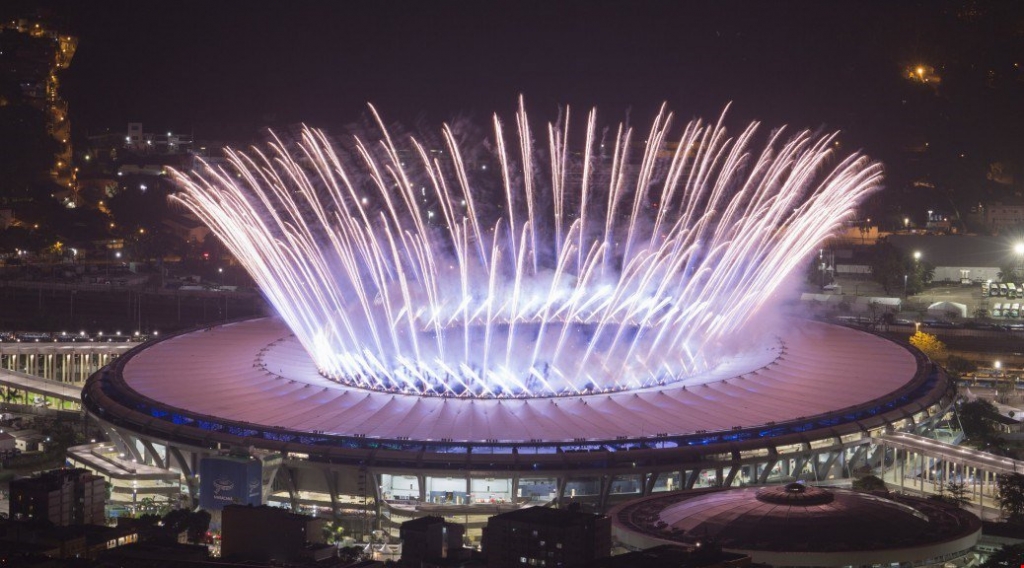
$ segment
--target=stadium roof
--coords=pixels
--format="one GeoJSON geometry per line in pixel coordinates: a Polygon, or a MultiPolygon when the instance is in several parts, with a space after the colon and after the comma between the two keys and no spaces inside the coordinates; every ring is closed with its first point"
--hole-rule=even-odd
{"type": "Polygon", "coordinates": [[[376,438],[445,441],[491,441],[510,442],[595,440],[719,431],[764,425],[844,410],[887,396],[911,381],[917,371],[917,361],[911,353],[899,345],[861,331],[798,319],[783,327],[783,336],[684,384],[597,395],[525,399],[462,399],[368,391],[342,386],[319,375],[310,358],[282,322],[270,318],[241,322],[176,336],[148,346],[126,362],[122,375],[129,389],[168,407],[239,422],[310,432],[376,438]]]}

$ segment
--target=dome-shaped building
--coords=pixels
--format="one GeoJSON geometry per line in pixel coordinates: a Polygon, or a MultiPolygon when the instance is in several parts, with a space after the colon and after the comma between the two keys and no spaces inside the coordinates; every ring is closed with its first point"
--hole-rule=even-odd
{"type": "Polygon", "coordinates": [[[789,485],[754,488],[700,490],[653,497],[625,504],[611,511],[616,539],[630,546],[645,548],[667,543],[711,540],[726,550],[749,554],[754,561],[779,566],[865,566],[913,563],[917,566],[941,565],[968,555],[980,535],[981,523],[974,515],[938,501],[890,494],[885,496],[842,489],[824,489],[794,483],[789,485]]]}

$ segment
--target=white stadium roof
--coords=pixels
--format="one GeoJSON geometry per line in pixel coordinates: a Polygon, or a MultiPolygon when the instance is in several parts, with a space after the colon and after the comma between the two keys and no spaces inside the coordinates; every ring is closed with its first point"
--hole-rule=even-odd
{"type": "Polygon", "coordinates": [[[899,345],[861,331],[804,320],[788,321],[778,342],[727,362],[710,374],[663,387],[596,395],[525,399],[465,399],[366,391],[340,385],[320,376],[309,357],[282,321],[268,318],[235,323],[177,336],[150,345],[127,361],[122,375],[129,388],[162,405],[234,421],[293,430],[387,439],[524,442],[529,441],[611,440],[620,437],[687,434],[777,423],[839,411],[887,396],[912,380],[917,370],[916,357],[899,345]]]}

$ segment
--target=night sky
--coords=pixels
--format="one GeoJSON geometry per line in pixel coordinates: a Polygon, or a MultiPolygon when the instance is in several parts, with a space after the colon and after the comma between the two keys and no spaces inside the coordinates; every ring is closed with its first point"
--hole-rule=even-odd
{"type": "Polygon", "coordinates": [[[494,110],[510,114],[521,92],[535,117],[552,119],[560,103],[581,109],[595,104],[610,122],[629,116],[637,124],[647,124],[663,100],[683,118],[713,118],[731,101],[730,121],[737,125],[756,118],[768,124],[844,130],[844,141],[886,160],[910,141],[926,139],[949,155],[985,153],[984,160],[1021,158],[1022,97],[1024,54],[1024,2],[754,2],[549,1],[531,2],[451,2],[169,1],[29,2],[5,0],[0,10],[4,15],[40,9],[80,38],[79,49],[63,83],[77,133],[123,128],[128,121],[141,121],[155,129],[192,130],[198,139],[249,138],[262,126],[303,122],[332,129],[355,121],[373,101],[389,120],[435,125],[460,113],[485,122],[494,110]],[[916,64],[933,65],[943,81],[938,88],[911,83],[902,74],[916,64]]]}

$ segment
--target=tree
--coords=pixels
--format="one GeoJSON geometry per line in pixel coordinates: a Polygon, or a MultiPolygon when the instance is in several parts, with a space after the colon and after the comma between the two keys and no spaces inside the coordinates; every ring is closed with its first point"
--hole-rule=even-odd
{"type": "Polygon", "coordinates": [[[958,482],[950,479],[943,487],[944,491],[943,500],[953,505],[958,508],[961,508],[971,502],[968,496],[969,492],[966,485],[963,481],[958,482]]]}
{"type": "Polygon", "coordinates": [[[904,274],[906,274],[906,259],[904,254],[894,246],[889,243],[881,243],[875,246],[871,260],[871,268],[872,278],[882,286],[887,295],[902,291],[904,274]]]}
{"type": "Polygon", "coordinates": [[[323,535],[325,543],[333,544],[342,541],[344,532],[344,528],[338,520],[326,522],[323,528],[323,535]]]}
{"type": "Polygon", "coordinates": [[[977,365],[971,361],[958,355],[949,355],[946,359],[944,368],[957,379],[965,374],[973,372],[977,370],[977,365]]]}
{"type": "Polygon", "coordinates": [[[996,276],[1003,282],[1018,282],[1022,280],[1022,275],[1016,264],[1011,264],[1002,266],[996,276]]]}
{"type": "Polygon", "coordinates": [[[909,339],[911,345],[918,349],[931,359],[935,361],[945,361],[948,356],[946,345],[934,335],[918,331],[909,339]]]}
{"type": "Polygon", "coordinates": [[[212,517],[210,513],[204,510],[200,510],[190,513],[187,521],[189,541],[198,543],[203,541],[209,528],[212,517]]]}
{"type": "Polygon", "coordinates": [[[874,475],[867,475],[853,481],[851,485],[852,489],[863,492],[878,491],[888,491],[885,482],[880,478],[874,475]]]}
{"type": "Polygon", "coordinates": [[[934,266],[920,259],[916,259],[889,243],[883,242],[875,246],[870,261],[872,278],[881,285],[887,294],[913,295],[922,292],[934,277],[934,266]]]}
{"type": "Polygon", "coordinates": [[[1016,568],[1020,565],[1024,565],[1024,544],[1017,544],[1015,545],[1004,545],[1003,548],[990,555],[984,564],[980,568],[1016,568]]]}
{"type": "Polygon", "coordinates": [[[1008,514],[1011,522],[1017,522],[1024,521],[1024,474],[1015,473],[1011,474],[1003,474],[997,477],[997,482],[999,494],[998,499],[1002,510],[1008,514]]]}
{"type": "Polygon", "coordinates": [[[973,401],[960,404],[958,411],[959,420],[965,434],[969,438],[975,440],[986,440],[994,434],[995,430],[992,420],[998,413],[997,409],[988,400],[978,399],[973,401]]]}

